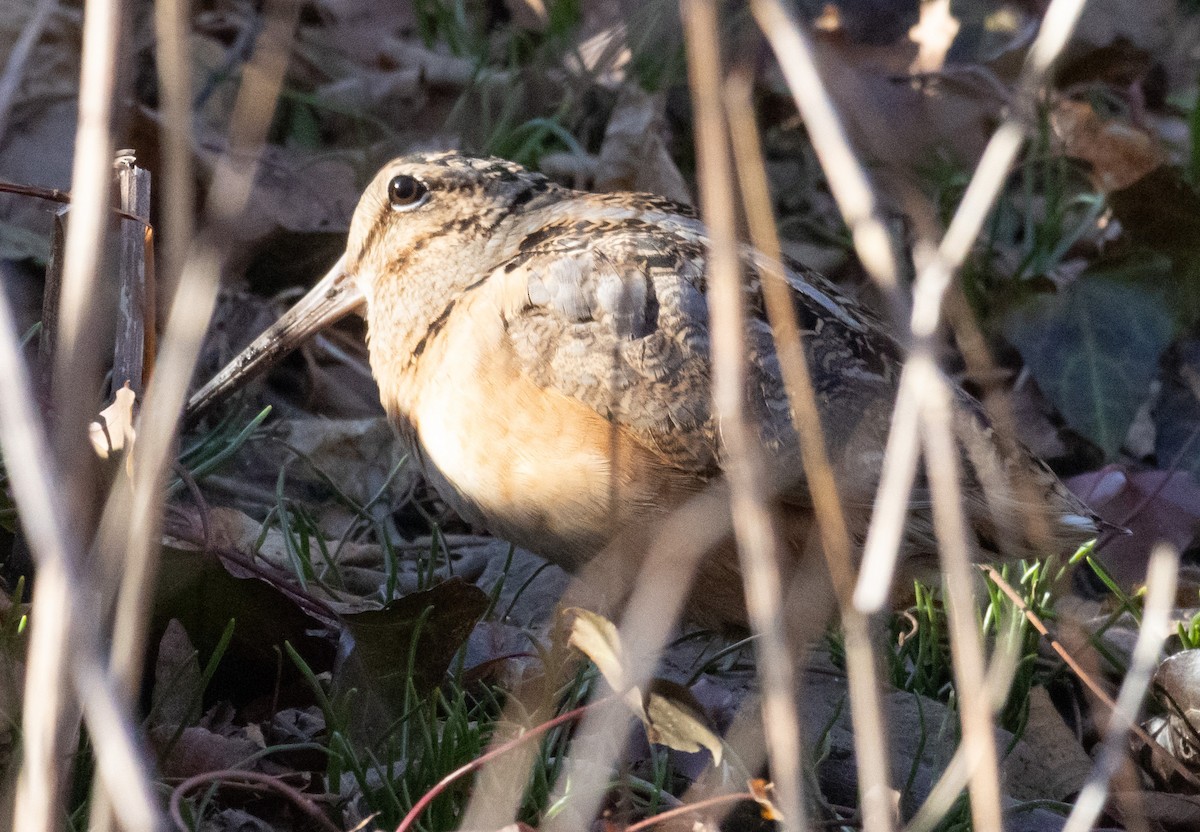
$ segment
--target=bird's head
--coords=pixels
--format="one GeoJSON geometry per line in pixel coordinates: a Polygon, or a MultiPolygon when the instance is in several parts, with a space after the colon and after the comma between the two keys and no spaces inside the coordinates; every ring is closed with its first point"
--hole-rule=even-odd
{"type": "Polygon", "coordinates": [[[362,195],[352,219],[343,266],[370,303],[383,281],[407,277],[421,281],[431,292],[452,293],[454,285],[432,285],[438,281],[452,283],[463,277],[474,279],[487,257],[486,246],[503,246],[505,228],[538,196],[556,189],[545,177],[503,159],[470,156],[455,152],[403,156],[383,166],[362,195]]]}
{"type": "Polygon", "coordinates": [[[461,287],[454,284],[476,277],[487,245],[502,245],[506,236],[504,226],[540,196],[556,189],[545,177],[502,159],[470,156],[456,152],[403,156],[383,166],[361,197],[352,220],[345,253],[308,294],[189,399],[187,415],[197,415],[276,362],[310,336],[353,311],[362,311],[387,287],[396,288],[396,281],[421,281],[415,285],[427,293],[449,295],[461,287]]]}

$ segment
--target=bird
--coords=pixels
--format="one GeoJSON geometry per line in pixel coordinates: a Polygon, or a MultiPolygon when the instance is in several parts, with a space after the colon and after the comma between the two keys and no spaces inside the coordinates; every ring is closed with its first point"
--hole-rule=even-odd
{"type": "MultiPolygon", "coordinates": [[[[623,548],[628,554],[615,566],[627,586],[653,524],[697,493],[725,486],[726,453],[712,399],[711,335],[706,300],[708,231],[693,208],[650,193],[590,193],[566,187],[508,160],[449,151],[402,156],[384,166],[365,190],[353,214],[343,256],[304,298],[189,399],[188,412],[202,412],[316,331],[352,311],[366,315],[370,366],[398,440],[442,498],[460,517],[574,572],[604,552],[623,548]]],[[[792,262],[785,271],[805,346],[827,448],[847,498],[868,506],[878,479],[904,357],[902,347],[878,318],[814,271],[792,262]]],[[[955,429],[964,464],[964,506],[980,549],[992,555],[1003,537],[1010,557],[1069,552],[1097,534],[1097,519],[1043,463],[1021,446],[998,441],[980,405],[957,386],[955,429]],[[1049,522],[1049,552],[1039,552],[1027,536],[1004,528],[971,463],[1023,478],[1049,522]]],[[[747,317],[746,408],[778,485],[776,501],[788,549],[798,558],[814,521],[796,433],[762,296],[763,256],[746,245],[742,251],[747,317]]],[[[745,624],[746,614],[735,549],[727,540],[702,560],[686,613],[699,624],[745,624]]],[[[919,479],[913,495],[902,553],[913,562],[937,556],[927,488],[919,479]]]]}

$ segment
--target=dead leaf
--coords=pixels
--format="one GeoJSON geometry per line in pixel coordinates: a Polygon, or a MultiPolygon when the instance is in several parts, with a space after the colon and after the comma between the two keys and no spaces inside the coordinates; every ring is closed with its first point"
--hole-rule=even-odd
{"type": "Polygon", "coordinates": [[[321,17],[321,31],[328,43],[336,45],[339,54],[357,56],[370,67],[377,60],[383,44],[395,31],[413,28],[416,21],[412,4],[380,3],[375,0],[315,0],[314,5],[321,17]]]}
{"type": "Polygon", "coordinates": [[[496,621],[481,621],[472,631],[468,639],[465,650],[464,673],[470,681],[482,680],[508,690],[515,689],[542,662],[534,647],[532,637],[527,629],[496,621]]]}
{"type": "Polygon", "coordinates": [[[401,710],[411,689],[417,697],[424,697],[442,682],[451,662],[488,606],[488,596],[481,589],[457,577],[393,601],[382,608],[344,616],[333,675],[333,690],[338,697],[344,697],[353,689],[356,693],[354,712],[348,716],[347,730],[364,739],[377,737],[402,716],[401,710]]]}
{"type": "Polygon", "coordinates": [[[277,229],[306,233],[322,232],[343,233],[348,229],[350,218],[361,194],[362,184],[354,167],[345,157],[273,145],[263,147],[258,176],[238,230],[242,240],[256,240],[277,229]]]}
{"type": "Polygon", "coordinates": [[[1091,0],[1085,5],[1074,34],[1075,39],[1099,46],[1110,44],[1118,38],[1123,38],[1135,46],[1153,53],[1160,50],[1170,41],[1180,13],[1174,0],[1091,0]]]}
{"type": "Polygon", "coordinates": [[[614,691],[624,692],[628,689],[623,665],[623,652],[617,627],[605,617],[582,608],[572,607],[563,611],[571,620],[568,644],[581,652],[593,662],[614,691]]]}
{"type": "Polygon", "coordinates": [[[194,717],[193,711],[198,709],[202,695],[202,675],[196,650],[181,623],[173,618],[168,623],[160,640],[155,666],[151,713],[154,725],[177,726],[188,724],[194,717]]]}
{"type": "Polygon", "coordinates": [[[692,753],[707,749],[712,756],[714,765],[721,765],[724,744],[709,726],[702,708],[688,688],[664,679],[653,679],[649,693],[644,702],[646,733],[650,742],[688,753],[692,753]]]}
{"type": "Polygon", "coordinates": [[[1050,115],[1051,125],[1063,145],[1065,154],[1088,163],[1092,179],[1097,188],[1107,192],[1127,188],[1167,161],[1167,154],[1155,135],[1122,119],[1102,118],[1089,103],[1065,99],[1058,101],[1050,115]]]}
{"type": "Polygon", "coordinates": [[[759,804],[762,818],[769,821],[783,821],[783,815],[771,799],[771,794],[774,790],[774,785],[766,780],[755,778],[747,782],[747,789],[755,801],[759,804]]]}
{"type": "Polygon", "coordinates": [[[1118,806],[1127,805],[1137,805],[1145,811],[1144,820],[1170,832],[1192,832],[1200,827],[1200,797],[1193,795],[1165,793],[1167,792],[1144,790],[1132,794],[1114,790],[1112,797],[1113,803],[1118,806]]]}
{"type": "Polygon", "coordinates": [[[283,708],[272,716],[268,728],[272,744],[317,743],[326,730],[325,714],[318,706],[313,705],[306,708],[283,708]]]}
{"type": "Polygon", "coordinates": [[[98,419],[89,424],[89,437],[98,456],[102,459],[108,459],[123,451],[131,451],[136,437],[133,423],[134,419],[133,408],[136,401],[136,396],[127,383],[115,393],[113,402],[98,414],[98,419]]]}
{"type": "Polygon", "coordinates": [[[199,726],[191,726],[184,729],[166,757],[161,756],[175,735],[175,728],[171,726],[162,726],[150,732],[150,740],[159,753],[160,775],[166,778],[185,778],[211,771],[240,767],[263,750],[263,746],[236,730],[227,735],[199,726]]]}
{"type": "Polygon", "coordinates": [[[1046,689],[1039,686],[1030,689],[1028,718],[1021,742],[1015,744],[1003,762],[1005,792],[1018,800],[1053,800],[1066,801],[1078,792],[1091,772],[1092,760],[1054,706],[1046,689]]]}
{"type": "Polygon", "coordinates": [[[711,753],[715,764],[720,764],[723,748],[720,738],[710,729],[702,708],[686,687],[657,677],[650,681],[648,695],[643,696],[639,688],[628,688],[628,677],[623,665],[623,651],[617,626],[603,616],[580,608],[569,608],[563,612],[572,618],[568,644],[584,653],[597,667],[608,683],[625,701],[643,723],[649,742],[691,754],[706,748],[711,753]]]}
{"type": "Polygon", "coordinates": [[[318,674],[332,666],[334,650],[327,633],[333,617],[300,603],[285,576],[273,583],[261,577],[239,578],[229,563],[211,554],[167,545],[163,545],[163,561],[155,600],[156,628],[164,628],[169,618],[179,619],[203,661],[208,661],[224,638],[231,621],[235,622],[233,635],[205,695],[236,697],[237,703],[277,690],[302,677],[291,661],[279,662],[287,641],[318,674]]]}
{"type": "Polygon", "coordinates": [[[353,113],[400,112],[418,113],[424,105],[424,91],[420,68],[406,67],[401,69],[389,71],[365,71],[335,80],[318,88],[314,93],[315,97],[321,104],[337,111],[353,113]]]}
{"type": "MultiPolygon", "coordinates": [[[[923,181],[931,163],[939,159],[970,167],[979,158],[1010,92],[987,67],[950,67],[935,76],[909,79],[906,71],[916,55],[915,45],[904,39],[886,47],[863,46],[827,36],[816,40],[823,77],[853,143],[870,164],[907,181],[923,181]],[[905,114],[904,118],[894,118],[897,113],[905,114]]],[[[786,92],[786,85],[768,75],[767,81],[776,92],[786,92]]],[[[880,185],[886,189],[889,182],[881,178],[880,185]]]]}
{"type": "MultiPolygon", "coordinates": [[[[335,591],[332,587],[313,587],[313,591],[327,598],[337,612],[350,613],[375,608],[375,603],[366,599],[382,585],[385,556],[379,544],[344,542],[325,540],[322,545],[313,540],[309,553],[314,571],[323,578],[329,577],[333,568],[344,579],[350,592],[335,591]],[[362,590],[362,597],[355,598],[354,590],[362,590]],[[326,552],[336,560],[332,563],[326,559],[326,552]]],[[[260,559],[284,574],[293,574],[296,567],[293,550],[282,530],[274,526],[264,533],[262,523],[237,510],[217,506],[209,512],[210,532],[210,547],[215,551],[231,550],[253,558],[260,559]]],[[[245,575],[234,567],[233,572],[241,576],[245,575]]]]}
{"type": "Polygon", "coordinates": [[[1133,470],[1117,465],[1111,465],[1096,471],[1067,479],[1068,487],[1109,523],[1128,529],[1128,533],[1118,530],[1105,531],[1096,548],[1096,556],[1122,587],[1132,588],[1143,580],[1151,548],[1159,541],[1168,541],[1183,552],[1195,540],[1200,519],[1200,487],[1187,471],[1133,470]]]}
{"type": "Polygon", "coordinates": [[[602,191],[638,191],[658,194],[688,205],[692,205],[692,197],[685,181],[670,155],[665,138],[665,123],[663,118],[664,98],[662,94],[650,93],[631,83],[623,87],[606,129],[596,170],[595,189],[602,191]]]}

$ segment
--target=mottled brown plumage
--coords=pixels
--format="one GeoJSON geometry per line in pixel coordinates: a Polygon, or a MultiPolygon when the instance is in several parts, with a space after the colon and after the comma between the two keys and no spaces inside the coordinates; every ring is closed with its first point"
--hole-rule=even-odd
{"type": "MultiPolygon", "coordinates": [[[[367,189],[354,215],[345,256],[302,305],[192,400],[196,408],[315,327],[365,301],[371,364],[388,415],[429,480],[460,515],[569,568],[577,568],[618,538],[626,550],[648,539],[648,525],[690,495],[722,479],[724,453],[711,403],[708,317],[705,294],[706,229],[689,208],[645,194],[592,194],[569,190],[509,162],[446,153],[405,157],[386,165],[367,189]]],[[[829,449],[848,500],[862,505],[874,493],[899,375],[901,351],[879,323],[817,274],[797,268],[789,273],[829,449]]],[[[780,498],[791,543],[802,546],[812,516],[798,446],[759,287],[759,254],[746,249],[748,340],[747,402],[783,493],[780,498]]],[[[964,459],[1028,481],[1051,519],[1052,547],[1069,549],[1096,534],[1091,515],[1040,462],[1023,450],[1003,456],[975,403],[962,393],[956,427],[964,459]]],[[[703,567],[691,612],[699,621],[737,621],[743,616],[734,552],[723,546],[703,567]]],[[[995,517],[1021,513],[1021,505],[989,510],[974,476],[967,476],[967,512],[985,547],[999,539],[995,517]]],[[[933,554],[926,495],[919,487],[905,546],[909,558],[933,554]]],[[[1018,528],[1008,535],[1020,556],[1029,546],[1018,528]]]]}

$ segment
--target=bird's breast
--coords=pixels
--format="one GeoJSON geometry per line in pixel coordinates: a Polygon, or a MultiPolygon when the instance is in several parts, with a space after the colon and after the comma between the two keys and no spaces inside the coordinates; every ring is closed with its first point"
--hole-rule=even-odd
{"type": "Polygon", "coordinates": [[[665,472],[657,473],[650,454],[585,404],[554,390],[538,386],[520,371],[505,335],[499,299],[486,290],[466,295],[424,340],[417,360],[401,360],[391,351],[395,343],[387,335],[388,323],[371,310],[371,361],[386,409],[435,490],[467,521],[484,526],[498,536],[536,552],[569,568],[577,568],[637,517],[658,511],[665,472]]]}

